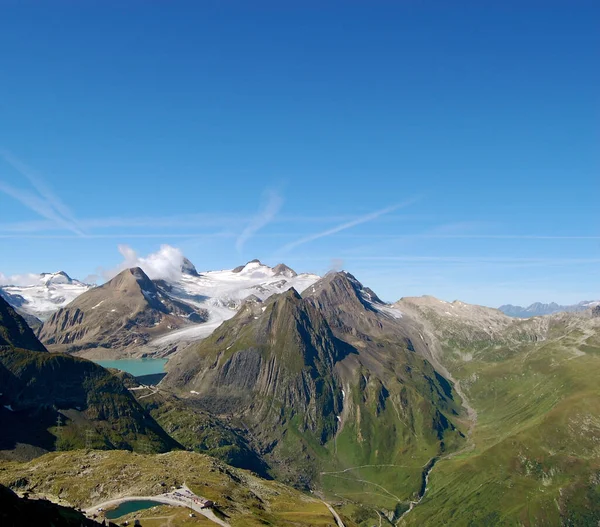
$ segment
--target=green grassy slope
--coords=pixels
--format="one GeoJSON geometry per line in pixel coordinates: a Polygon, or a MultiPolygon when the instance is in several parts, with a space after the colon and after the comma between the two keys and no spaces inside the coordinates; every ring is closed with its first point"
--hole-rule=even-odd
{"type": "Polygon", "coordinates": [[[468,341],[457,338],[458,321],[450,331],[438,320],[436,329],[447,337],[443,342],[445,364],[459,381],[479,415],[472,435],[473,449],[440,461],[431,473],[430,484],[424,499],[404,519],[404,525],[453,525],[486,526],[501,525],[596,526],[600,520],[600,341],[597,321],[581,316],[561,316],[517,322],[502,332],[504,337],[468,341]],[[526,334],[537,334],[539,339],[521,338],[526,334]]]}
{"type": "MultiPolygon", "coordinates": [[[[230,467],[208,456],[184,451],[155,455],[141,455],[123,451],[75,451],[48,454],[29,463],[0,463],[0,483],[17,490],[40,494],[73,506],[87,508],[116,497],[157,495],[172,487],[186,483],[195,493],[216,502],[219,513],[234,527],[250,527],[270,525],[285,527],[326,527],[335,525],[333,517],[324,504],[317,498],[297,491],[280,483],[262,480],[248,472],[230,467]]],[[[347,527],[357,527],[351,519],[343,519],[347,527]]]]}

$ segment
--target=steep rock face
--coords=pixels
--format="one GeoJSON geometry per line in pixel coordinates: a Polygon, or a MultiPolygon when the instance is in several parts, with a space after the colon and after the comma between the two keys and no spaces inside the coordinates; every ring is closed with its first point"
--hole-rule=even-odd
{"type": "Polygon", "coordinates": [[[40,339],[55,350],[73,352],[84,349],[103,347],[119,350],[146,343],[151,337],[182,326],[191,322],[203,322],[206,318],[206,312],[170,297],[167,290],[156,286],[140,268],[132,268],[122,272],[110,281],[81,295],[70,304],[53,314],[49,320],[45,322],[39,334],[40,339]]]}
{"type": "Polygon", "coordinates": [[[182,263],[181,268],[182,273],[191,276],[196,277],[200,276],[196,269],[194,265],[188,258],[184,258],[182,263]]]}
{"type": "Polygon", "coordinates": [[[31,329],[26,322],[1,296],[0,299],[0,347],[7,346],[30,349],[34,351],[46,351],[45,347],[38,340],[31,329]]]}
{"type": "Polygon", "coordinates": [[[592,310],[592,317],[596,318],[599,317],[600,317],[600,305],[593,307],[592,310]]]}
{"type": "MultiPolygon", "coordinates": [[[[405,492],[420,488],[422,466],[438,452],[453,448],[462,441],[454,419],[462,413],[453,388],[412,345],[410,327],[403,326],[401,313],[386,305],[350,275],[339,273],[327,277],[308,288],[303,299],[293,290],[261,302],[257,299],[247,301],[234,318],[226,322],[207,339],[176,356],[167,365],[168,373],[163,383],[216,414],[227,415],[245,424],[279,477],[301,485],[320,485],[329,490],[339,491],[339,479],[319,477],[319,468],[342,469],[355,465],[372,464],[390,467],[408,457],[417,460],[415,471],[405,492]]],[[[360,475],[350,474],[347,488],[361,490],[360,475]]]]}
{"type": "Polygon", "coordinates": [[[341,407],[341,390],[332,373],[334,363],[346,352],[346,348],[337,343],[326,322],[312,306],[303,302],[297,292],[292,289],[263,304],[256,298],[248,300],[233,319],[219,328],[210,338],[184,353],[179,361],[169,365],[170,372],[164,382],[174,386],[185,386],[204,396],[211,409],[229,411],[233,409],[246,415],[258,424],[266,422],[273,426],[284,424],[288,419],[298,416],[301,428],[324,438],[330,437],[335,427],[335,414],[341,407]]]}

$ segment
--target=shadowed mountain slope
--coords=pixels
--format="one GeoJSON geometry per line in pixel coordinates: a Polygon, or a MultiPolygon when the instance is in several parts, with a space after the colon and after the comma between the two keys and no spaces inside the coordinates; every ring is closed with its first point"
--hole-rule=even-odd
{"type": "Polygon", "coordinates": [[[87,439],[98,448],[137,448],[143,442],[149,449],[161,451],[178,446],[138,404],[120,380],[103,368],[89,361],[62,354],[47,353],[20,316],[0,298],[0,309],[3,315],[0,333],[11,345],[0,347],[0,423],[2,430],[0,437],[0,457],[30,458],[52,449],[67,449],[83,445],[87,439]],[[27,345],[33,349],[16,348],[12,344],[27,345]]]}

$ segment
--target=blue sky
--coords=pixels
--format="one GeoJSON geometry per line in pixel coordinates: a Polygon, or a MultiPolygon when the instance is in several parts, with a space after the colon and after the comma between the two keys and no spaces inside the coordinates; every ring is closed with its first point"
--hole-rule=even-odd
{"type": "Polygon", "coordinates": [[[125,244],[144,256],[167,244],[180,248],[201,270],[229,268],[256,257],[271,265],[283,261],[299,271],[323,273],[332,268],[346,268],[385,299],[424,294],[491,305],[540,301],[572,302],[600,297],[599,149],[600,141],[600,5],[596,2],[451,2],[277,2],[75,2],[58,0],[54,2],[4,1],[0,6],[0,272],[6,275],[63,269],[74,277],[103,276],[123,260],[117,246],[125,244]]]}

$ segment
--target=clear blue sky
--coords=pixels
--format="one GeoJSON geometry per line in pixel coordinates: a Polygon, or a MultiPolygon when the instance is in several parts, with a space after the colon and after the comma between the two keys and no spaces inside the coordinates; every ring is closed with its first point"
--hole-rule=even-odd
{"type": "Polygon", "coordinates": [[[78,278],[105,272],[120,263],[119,244],[129,245],[142,256],[157,251],[162,243],[178,247],[202,270],[233,267],[256,256],[271,265],[283,260],[298,271],[322,272],[343,266],[387,300],[420,293],[492,305],[546,301],[572,302],[600,296],[600,151],[600,4],[596,2],[443,2],[423,1],[369,2],[75,1],[31,2],[25,0],[0,2],[0,271],[5,275],[63,269],[78,278]]]}

